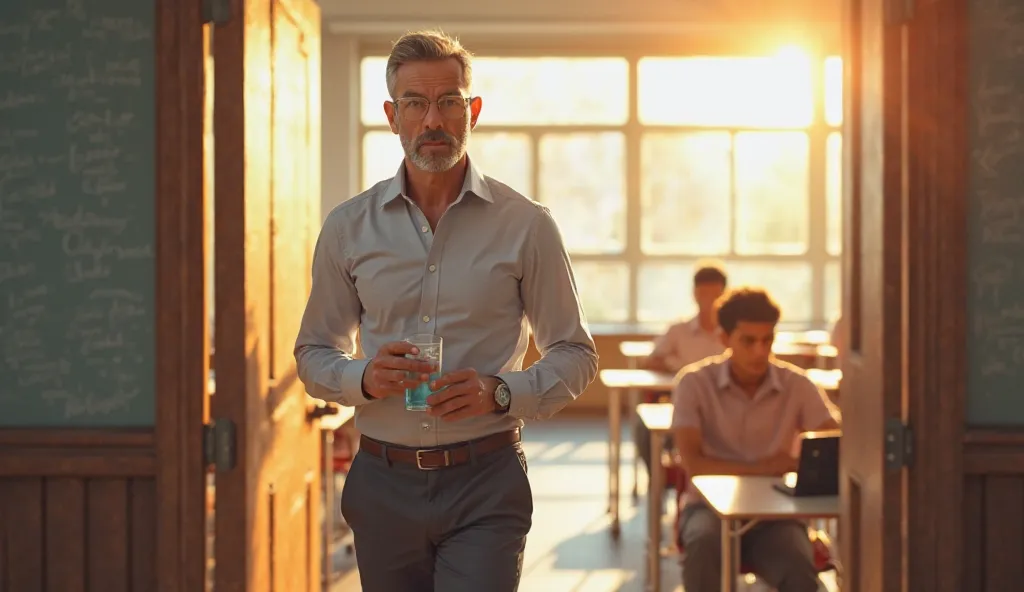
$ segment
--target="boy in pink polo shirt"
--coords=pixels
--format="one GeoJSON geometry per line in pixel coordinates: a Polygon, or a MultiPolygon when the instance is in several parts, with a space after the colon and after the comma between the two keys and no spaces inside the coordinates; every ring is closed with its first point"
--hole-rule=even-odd
{"type": "MultiPolygon", "coordinates": [[[[795,366],[777,360],[770,354],[781,310],[764,291],[750,288],[732,291],[717,302],[718,320],[726,353],[683,368],[673,392],[673,428],[676,445],[688,475],[779,475],[796,470],[797,461],[792,455],[795,440],[802,431],[838,429],[838,414],[823,392],[795,366]]],[[[743,535],[741,547],[742,562],[779,592],[817,592],[819,583],[805,524],[789,520],[760,522],[743,535]]],[[[692,491],[685,492],[681,520],[681,535],[685,553],[683,563],[683,583],[687,592],[718,592],[720,584],[721,565],[720,520],[692,491]]]]}

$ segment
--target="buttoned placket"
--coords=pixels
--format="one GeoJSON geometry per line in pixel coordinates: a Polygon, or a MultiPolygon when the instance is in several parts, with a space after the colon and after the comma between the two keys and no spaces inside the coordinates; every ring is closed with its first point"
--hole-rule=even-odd
{"type": "MultiPolygon", "coordinates": [[[[441,257],[448,231],[451,226],[452,208],[462,200],[460,196],[441,217],[433,233],[425,216],[414,202],[408,200],[409,206],[427,252],[421,283],[421,296],[419,308],[419,329],[421,333],[437,334],[437,316],[440,289],[441,257]],[[445,223],[445,218],[449,218],[448,223],[445,223]]],[[[424,414],[420,427],[420,444],[425,447],[439,446],[439,419],[424,414]]]]}

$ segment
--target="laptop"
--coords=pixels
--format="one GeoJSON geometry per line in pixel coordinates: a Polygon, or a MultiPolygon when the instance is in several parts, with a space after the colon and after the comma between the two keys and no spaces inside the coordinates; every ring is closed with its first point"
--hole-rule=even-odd
{"type": "Polygon", "coordinates": [[[817,432],[805,432],[800,435],[800,455],[797,473],[791,473],[773,485],[775,489],[785,494],[797,497],[822,496],[834,496],[839,494],[839,450],[841,430],[830,430],[817,432]]]}

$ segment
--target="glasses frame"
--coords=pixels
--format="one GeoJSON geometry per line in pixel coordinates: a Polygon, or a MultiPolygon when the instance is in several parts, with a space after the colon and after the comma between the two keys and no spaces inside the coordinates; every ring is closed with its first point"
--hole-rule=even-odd
{"type": "Polygon", "coordinates": [[[435,107],[440,115],[444,118],[450,120],[457,120],[466,115],[466,111],[475,97],[466,97],[459,95],[445,95],[433,100],[427,99],[424,97],[403,97],[390,101],[394,106],[397,114],[400,111],[402,102],[421,101],[427,101],[427,108],[422,117],[414,118],[407,118],[408,121],[420,121],[426,118],[431,106],[435,107]],[[442,107],[441,109],[440,100],[461,99],[464,103],[463,107],[458,116],[446,116],[442,107]]]}

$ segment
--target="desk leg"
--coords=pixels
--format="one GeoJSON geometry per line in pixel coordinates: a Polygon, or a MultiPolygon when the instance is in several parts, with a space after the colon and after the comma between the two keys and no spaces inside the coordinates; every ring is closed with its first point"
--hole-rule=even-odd
{"type": "Polygon", "coordinates": [[[648,543],[647,548],[648,588],[650,592],[660,592],[661,560],[661,542],[662,526],[661,522],[664,506],[664,473],[660,468],[660,463],[663,447],[663,439],[661,433],[652,433],[650,442],[651,464],[650,479],[648,493],[648,543]]]}
{"type": "MultiPolygon", "coordinates": [[[[627,406],[631,430],[631,436],[636,440],[636,435],[639,429],[639,417],[637,413],[637,407],[639,403],[640,394],[638,389],[630,389],[628,393],[628,399],[627,406]]],[[[638,481],[640,458],[638,449],[634,449],[633,460],[633,473],[632,496],[634,504],[638,498],[638,481]]]]}
{"type": "Polygon", "coordinates": [[[721,557],[722,561],[721,578],[721,592],[735,592],[737,581],[739,577],[740,557],[740,542],[743,529],[741,522],[723,518],[721,522],[721,557]]]}
{"type": "Polygon", "coordinates": [[[620,532],[619,507],[620,463],[621,439],[621,390],[613,387],[609,392],[609,407],[608,411],[609,427],[609,509],[612,521],[611,528],[612,535],[617,538],[620,532]]]}
{"type": "Polygon", "coordinates": [[[335,509],[335,484],[333,464],[334,433],[330,430],[321,430],[322,438],[322,456],[323,468],[322,473],[324,497],[324,521],[322,547],[322,592],[329,592],[333,575],[333,564],[335,509]]]}

